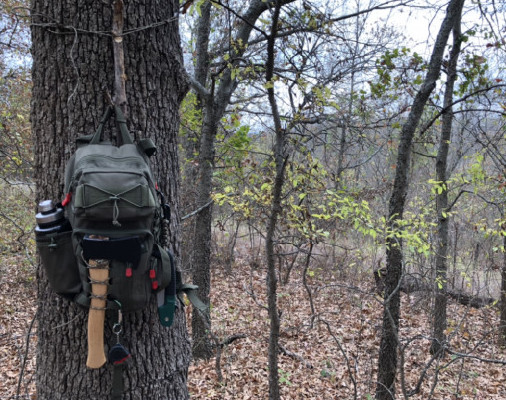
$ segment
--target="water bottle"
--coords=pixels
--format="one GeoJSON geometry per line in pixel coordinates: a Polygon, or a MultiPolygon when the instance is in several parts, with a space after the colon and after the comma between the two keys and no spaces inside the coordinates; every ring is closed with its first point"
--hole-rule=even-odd
{"type": "Polygon", "coordinates": [[[36,236],[43,236],[61,232],[70,231],[71,227],[69,221],[65,217],[63,208],[54,205],[52,200],[42,200],[38,206],[38,212],[36,215],[36,219],[37,225],[35,229],[36,236]]]}

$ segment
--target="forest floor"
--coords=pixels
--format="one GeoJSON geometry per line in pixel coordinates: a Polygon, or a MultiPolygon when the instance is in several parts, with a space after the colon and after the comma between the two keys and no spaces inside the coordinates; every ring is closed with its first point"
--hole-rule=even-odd
{"type": "MultiPolygon", "coordinates": [[[[382,314],[381,299],[375,296],[371,275],[340,278],[330,269],[318,269],[308,276],[308,287],[311,291],[314,310],[312,314],[307,288],[301,283],[301,272],[294,268],[290,282],[280,285],[278,297],[282,320],[280,343],[282,347],[279,368],[282,399],[372,399],[374,394],[382,314]]],[[[397,384],[399,398],[416,388],[423,373],[424,377],[412,399],[506,399],[506,350],[497,346],[498,313],[495,308],[471,309],[449,301],[448,311],[449,321],[448,336],[452,354],[438,360],[433,360],[428,350],[430,345],[429,302],[424,296],[402,295],[402,313],[400,333],[402,362],[397,384]]],[[[212,313],[213,333],[221,342],[233,335],[245,335],[223,348],[220,362],[221,382],[217,380],[218,372],[215,358],[206,362],[193,363],[189,371],[189,388],[193,399],[268,399],[267,353],[269,329],[265,291],[265,271],[257,265],[252,266],[246,253],[237,255],[232,271],[227,272],[220,266],[213,267],[212,288],[212,313]]],[[[35,311],[36,288],[33,271],[23,254],[4,252],[0,259],[0,399],[15,399],[22,370],[23,374],[19,390],[19,399],[35,399],[34,376],[37,333],[33,327],[28,345],[26,340],[35,311]]],[[[191,307],[186,307],[188,322],[190,318],[191,307]]]]}
{"type": "MultiPolygon", "coordinates": [[[[319,269],[308,279],[314,310],[312,314],[307,290],[301,282],[301,271],[293,270],[291,282],[279,286],[278,297],[282,323],[280,341],[282,348],[279,367],[282,399],[374,399],[382,316],[382,300],[374,294],[372,274],[339,279],[333,271],[319,269]]],[[[417,387],[423,373],[425,377],[411,399],[506,399],[506,350],[497,346],[498,311],[495,307],[476,309],[465,307],[450,300],[448,304],[448,331],[450,347],[454,353],[436,361],[429,353],[431,331],[429,315],[430,301],[422,293],[409,296],[402,294],[402,309],[400,335],[402,349],[400,373],[397,382],[398,398],[402,398],[417,387]]],[[[193,364],[189,372],[190,390],[193,399],[268,399],[268,378],[267,361],[269,323],[266,305],[265,270],[250,267],[247,257],[238,256],[232,274],[218,268],[214,270],[212,286],[212,321],[214,334],[222,339],[239,333],[246,336],[223,348],[221,359],[222,382],[217,381],[216,359],[193,364]]]]}

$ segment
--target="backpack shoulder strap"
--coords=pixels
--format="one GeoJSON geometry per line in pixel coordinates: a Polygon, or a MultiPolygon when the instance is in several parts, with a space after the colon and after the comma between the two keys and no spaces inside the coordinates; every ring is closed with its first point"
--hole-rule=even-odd
{"type": "Polygon", "coordinates": [[[198,286],[190,284],[180,284],[177,290],[178,294],[182,293],[186,294],[187,298],[196,309],[204,315],[208,314],[208,306],[204,303],[200,299],[197,294],[198,286]]]}

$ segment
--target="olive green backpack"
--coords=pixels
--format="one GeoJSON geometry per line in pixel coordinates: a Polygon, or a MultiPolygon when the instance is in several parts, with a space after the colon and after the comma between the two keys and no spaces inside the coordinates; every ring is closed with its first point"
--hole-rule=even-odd
{"type": "MultiPolygon", "coordinates": [[[[92,282],[89,275],[89,259],[109,259],[109,275],[106,308],[127,312],[139,310],[148,306],[154,293],[158,298],[158,308],[162,325],[171,326],[176,302],[176,285],[181,286],[179,273],[176,269],[173,258],[166,248],[164,229],[170,216],[170,211],[156,185],[148,159],[157,150],[150,139],[144,139],[135,144],[126,126],[126,121],[119,107],[108,107],[94,135],[83,136],[77,139],[77,150],[67,163],[65,177],[65,190],[67,194],[63,202],[57,206],[63,208],[72,228],[65,231],[37,237],[37,243],[50,284],[57,293],[85,307],[90,307],[92,282]],[[102,140],[104,128],[114,113],[119,138],[117,146],[102,140]],[[104,237],[108,240],[96,240],[104,237]]],[[[193,289],[187,285],[186,289],[193,289]]]]}

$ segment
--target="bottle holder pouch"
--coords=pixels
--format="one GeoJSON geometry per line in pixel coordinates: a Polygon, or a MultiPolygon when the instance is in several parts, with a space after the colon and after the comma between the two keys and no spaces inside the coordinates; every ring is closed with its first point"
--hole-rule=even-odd
{"type": "Polygon", "coordinates": [[[73,248],[72,241],[72,231],[51,234],[36,237],[36,244],[51,287],[58,294],[72,301],[82,288],[77,262],[73,248]]]}

